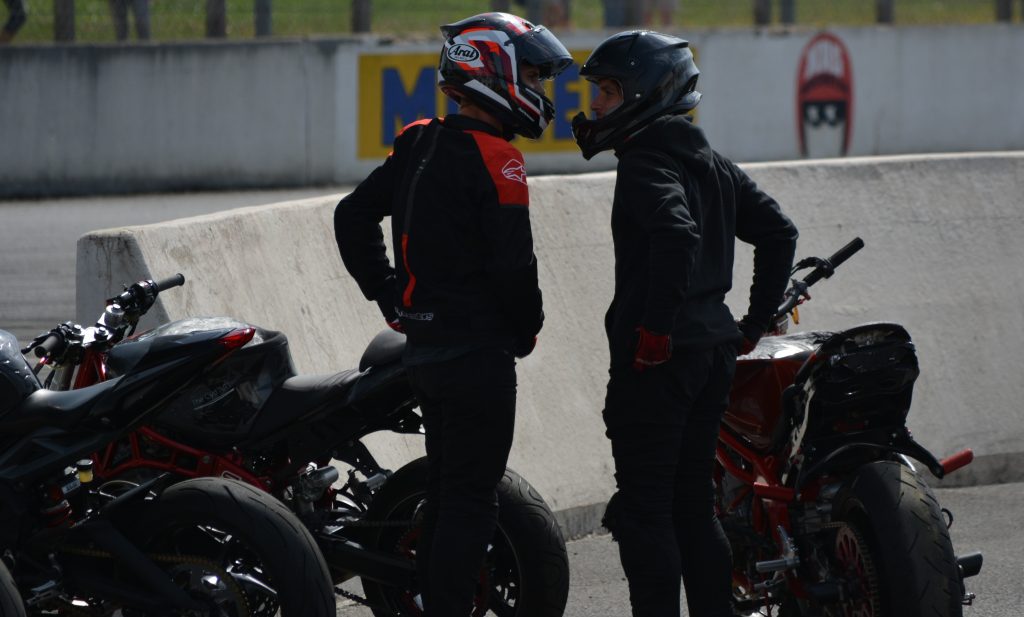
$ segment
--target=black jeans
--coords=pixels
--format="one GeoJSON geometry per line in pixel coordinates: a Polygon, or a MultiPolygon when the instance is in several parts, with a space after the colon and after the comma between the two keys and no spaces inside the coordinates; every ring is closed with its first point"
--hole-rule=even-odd
{"type": "Polygon", "coordinates": [[[128,11],[130,7],[134,14],[136,33],[138,40],[148,40],[150,36],[150,19],[149,0],[109,0],[115,32],[115,36],[118,41],[124,41],[128,39],[129,28],[128,23],[128,11]]]}
{"type": "Polygon", "coordinates": [[[633,617],[678,617],[680,613],[680,576],[685,586],[690,617],[731,617],[731,555],[729,544],[715,515],[712,476],[717,435],[735,371],[736,348],[730,344],[705,351],[676,350],[670,362],[636,374],[631,367],[613,368],[609,382],[604,417],[616,467],[617,492],[609,503],[605,523],[619,544],[620,558],[628,581],[633,617]]]}
{"type": "Polygon", "coordinates": [[[452,360],[409,367],[409,375],[423,415],[429,473],[423,530],[417,549],[418,574],[427,617],[468,617],[488,544],[493,536],[498,514],[497,486],[503,477],[513,438],[516,400],[515,359],[506,351],[495,348],[472,352],[452,360]]]}

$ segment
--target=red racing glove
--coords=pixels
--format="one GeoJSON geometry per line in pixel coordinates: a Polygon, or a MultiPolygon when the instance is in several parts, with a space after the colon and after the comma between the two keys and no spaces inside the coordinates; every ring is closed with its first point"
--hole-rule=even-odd
{"type": "Polygon", "coordinates": [[[640,372],[646,369],[667,362],[671,356],[671,335],[654,333],[641,326],[636,329],[639,335],[635,355],[633,367],[635,371],[640,372]]]}

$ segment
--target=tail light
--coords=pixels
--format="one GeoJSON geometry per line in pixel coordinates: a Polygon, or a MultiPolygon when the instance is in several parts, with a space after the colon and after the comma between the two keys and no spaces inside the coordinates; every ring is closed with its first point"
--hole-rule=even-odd
{"type": "Polygon", "coordinates": [[[252,340],[255,334],[255,328],[249,327],[247,328],[241,328],[233,330],[226,335],[222,337],[217,341],[222,347],[224,351],[213,363],[214,366],[223,361],[235,351],[243,346],[252,340]]]}

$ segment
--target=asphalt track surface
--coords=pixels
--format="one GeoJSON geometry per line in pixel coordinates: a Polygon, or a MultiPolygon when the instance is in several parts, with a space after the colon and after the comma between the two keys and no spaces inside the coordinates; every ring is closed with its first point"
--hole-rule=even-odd
{"type": "MultiPolygon", "coordinates": [[[[955,519],[951,532],[957,554],[981,551],[984,555],[984,565],[980,575],[968,580],[968,590],[978,595],[974,605],[964,609],[964,617],[1020,617],[1024,601],[1024,484],[996,485],[937,490],[936,494],[942,506],[952,511],[955,519]]],[[[627,588],[618,559],[617,546],[607,534],[590,536],[567,543],[571,573],[569,598],[564,617],[628,617],[630,613],[627,588]]],[[[340,600],[337,617],[373,617],[371,610],[348,600],[340,600]]],[[[359,583],[348,583],[344,588],[359,594],[359,583]]],[[[682,616],[689,616],[685,605],[682,601],[682,616]]]]}
{"type": "MultiPolygon", "coordinates": [[[[22,343],[57,323],[74,318],[76,241],[84,233],[98,229],[151,223],[236,208],[344,192],[344,187],[326,187],[321,189],[74,198],[51,200],[0,201],[0,327],[13,333],[22,343]]],[[[970,581],[969,589],[979,594],[975,606],[965,609],[965,617],[1005,617],[1021,615],[1024,604],[1024,483],[939,490],[939,501],[956,515],[952,533],[956,550],[961,553],[979,550],[985,554],[985,564],[980,576],[970,581]]],[[[568,543],[572,581],[565,617],[625,617],[630,614],[625,580],[618,562],[617,548],[608,535],[595,535],[568,543]]],[[[372,617],[370,610],[346,600],[339,601],[338,617],[372,617]]],[[[357,581],[345,587],[358,594],[361,590],[357,581]]]]}
{"type": "MultiPolygon", "coordinates": [[[[154,223],[231,209],[345,192],[349,189],[327,187],[319,189],[111,196],[39,200],[0,201],[0,328],[12,332],[22,343],[59,323],[75,318],[75,275],[77,239],[93,230],[154,223]]],[[[103,307],[96,307],[97,317],[103,307]]]]}

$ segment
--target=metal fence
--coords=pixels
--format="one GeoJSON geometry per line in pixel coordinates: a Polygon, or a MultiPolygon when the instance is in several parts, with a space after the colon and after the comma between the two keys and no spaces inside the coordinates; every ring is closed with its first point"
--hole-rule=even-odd
{"type": "Polygon", "coordinates": [[[557,31],[573,29],[590,30],[641,25],[672,31],[684,31],[688,28],[810,25],[819,27],[881,23],[908,24],[964,24],[1022,20],[1024,0],[673,0],[470,0],[25,0],[29,19],[14,39],[14,43],[69,42],[106,42],[142,39],[165,41],[220,37],[243,39],[259,36],[329,36],[365,31],[400,37],[437,36],[437,25],[490,9],[508,10],[547,24],[557,31]],[[644,11],[644,3],[669,9],[644,11]]]}

